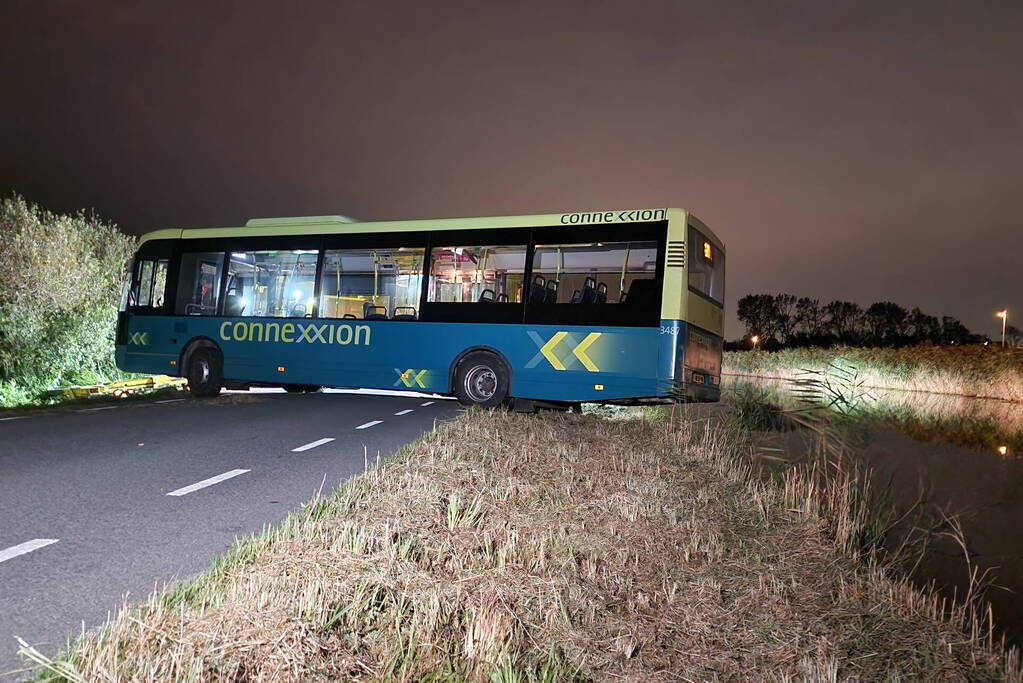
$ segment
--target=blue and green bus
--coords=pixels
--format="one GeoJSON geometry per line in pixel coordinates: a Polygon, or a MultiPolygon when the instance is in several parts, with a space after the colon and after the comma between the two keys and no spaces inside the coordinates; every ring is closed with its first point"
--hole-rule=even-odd
{"type": "Polygon", "coordinates": [[[698,219],[680,207],[498,217],[362,222],[341,216],[254,219],[237,228],[161,229],[143,236],[124,285],[116,338],[116,362],[122,370],[183,376],[194,396],[213,396],[223,389],[274,386],[293,391],[313,391],[324,387],[408,390],[453,395],[468,405],[566,406],[583,402],[631,403],[675,400],[718,401],[722,350],[725,250],[721,241],[698,219]]]}

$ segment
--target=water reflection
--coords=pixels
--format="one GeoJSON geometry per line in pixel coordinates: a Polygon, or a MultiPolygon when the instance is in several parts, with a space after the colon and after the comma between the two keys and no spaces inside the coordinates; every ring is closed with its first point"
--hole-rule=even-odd
{"type": "MultiPolygon", "coordinates": [[[[871,398],[842,420],[852,453],[873,471],[873,479],[897,507],[904,510],[919,502],[926,517],[916,517],[894,533],[890,542],[895,547],[900,541],[897,534],[910,532],[909,526],[926,526],[940,522],[942,513],[956,515],[961,522],[971,562],[982,572],[992,570],[995,584],[988,592],[998,627],[1012,643],[1023,644],[1023,456],[1023,404],[992,400],[903,392],[870,390],[871,398]]],[[[944,595],[963,595],[968,585],[968,569],[961,550],[952,539],[935,534],[912,576],[920,583],[934,582],[944,595]]],[[[734,378],[724,383],[727,395],[752,390],[766,401],[786,408],[799,405],[787,382],[766,380],[736,382],[734,378]]],[[[777,448],[795,457],[807,453],[813,440],[806,430],[779,431],[766,423],[761,434],[766,449],[777,448]]]]}

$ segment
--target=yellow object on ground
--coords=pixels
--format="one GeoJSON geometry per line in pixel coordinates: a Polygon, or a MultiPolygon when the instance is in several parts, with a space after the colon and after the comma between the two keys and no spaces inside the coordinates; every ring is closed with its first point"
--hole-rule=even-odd
{"type": "Polygon", "coordinates": [[[65,396],[73,398],[83,398],[102,395],[120,397],[172,387],[182,389],[186,383],[186,379],[162,375],[146,377],[112,382],[107,384],[74,386],[65,388],[59,391],[65,396]]]}

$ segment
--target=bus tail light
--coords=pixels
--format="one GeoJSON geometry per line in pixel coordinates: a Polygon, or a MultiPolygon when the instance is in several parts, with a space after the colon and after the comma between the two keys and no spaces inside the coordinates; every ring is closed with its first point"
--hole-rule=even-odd
{"type": "Polygon", "coordinates": [[[285,366],[278,366],[277,368],[277,372],[281,373],[285,372],[285,366]]]}

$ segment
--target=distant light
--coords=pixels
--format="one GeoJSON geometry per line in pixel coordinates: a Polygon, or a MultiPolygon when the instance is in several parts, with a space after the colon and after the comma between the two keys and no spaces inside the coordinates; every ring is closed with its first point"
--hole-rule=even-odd
{"type": "Polygon", "coordinates": [[[703,248],[704,258],[709,261],[713,261],[713,251],[711,243],[708,241],[704,241],[703,248]]]}
{"type": "Polygon", "coordinates": [[[1000,318],[1006,318],[1007,314],[1007,309],[996,312],[995,317],[1000,318]]]}
{"type": "Polygon", "coordinates": [[[984,346],[988,346],[989,345],[989,341],[984,341],[984,346]]]}
{"type": "Polygon", "coordinates": [[[277,369],[278,372],[281,373],[285,372],[285,366],[278,366],[277,369]]]}
{"type": "Polygon", "coordinates": [[[999,446],[997,449],[998,453],[1003,456],[1007,455],[1008,451],[1008,447],[1003,445],[1004,446],[999,446]]]}

